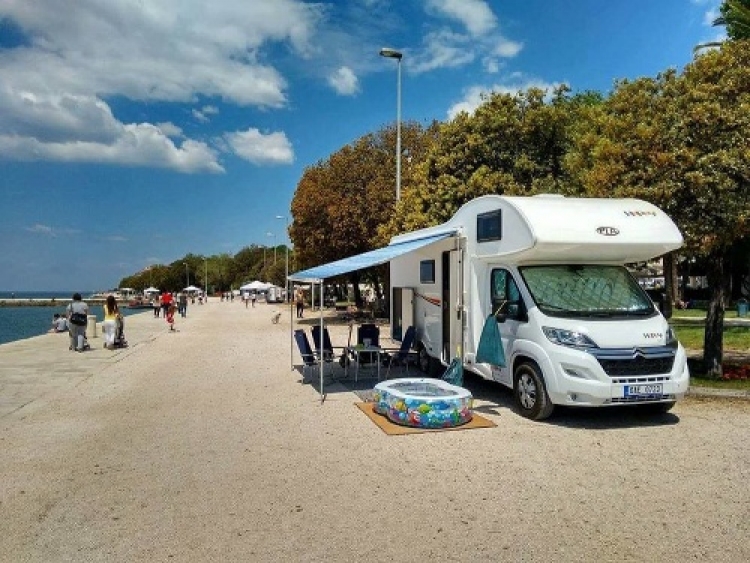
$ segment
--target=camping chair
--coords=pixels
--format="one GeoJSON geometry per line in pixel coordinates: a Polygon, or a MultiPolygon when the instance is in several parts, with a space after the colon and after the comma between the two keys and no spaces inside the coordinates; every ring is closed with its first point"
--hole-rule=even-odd
{"type": "Polygon", "coordinates": [[[414,326],[409,326],[402,340],[400,348],[396,349],[384,349],[388,352],[395,352],[388,360],[388,369],[386,375],[386,379],[389,379],[390,370],[392,365],[404,365],[408,375],[409,359],[415,360],[419,357],[416,352],[411,351],[412,344],[413,344],[416,332],[414,326]]]}
{"type": "Polygon", "coordinates": [[[306,334],[303,329],[298,329],[294,331],[294,337],[296,342],[303,362],[302,368],[303,384],[306,379],[306,372],[307,368],[313,368],[320,365],[320,361],[312,349],[306,334]]]}
{"type": "MultiPolygon", "coordinates": [[[[359,326],[357,330],[357,345],[364,345],[365,339],[369,339],[371,346],[379,347],[379,336],[380,330],[378,326],[370,323],[366,323],[359,326]]],[[[358,359],[359,363],[364,364],[372,363],[376,361],[378,356],[375,352],[370,353],[360,353],[358,359]]]]}
{"type": "Polygon", "coordinates": [[[321,327],[318,325],[313,325],[311,328],[313,343],[315,349],[315,353],[318,358],[322,358],[327,362],[332,362],[335,358],[334,348],[331,342],[330,335],[327,327],[323,327],[323,352],[321,355],[321,327]]]}

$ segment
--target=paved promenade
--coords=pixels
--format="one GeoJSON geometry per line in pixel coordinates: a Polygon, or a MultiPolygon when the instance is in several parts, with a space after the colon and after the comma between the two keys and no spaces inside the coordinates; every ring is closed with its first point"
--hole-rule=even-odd
{"type": "MultiPolygon", "coordinates": [[[[240,302],[189,306],[187,320],[178,317],[175,334],[149,312],[125,318],[128,349],[104,351],[101,336],[89,339],[93,350],[82,354],[68,352],[67,336],[51,334],[0,346],[0,562],[307,561],[426,560],[447,561],[750,561],[750,440],[750,401],[686,399],[669,415],[648,418],[627,410],[564,411],[546,424],[527,421],[513,412],[510,394],[494,384],[468,379],[479,413],[497,423],[495,428],[387,437],[353,405],[358,397],[340,384],[330,385],[328,399],[321,405],[317,391],[290,368],[289,314],[273,325],[270,316],[281,307],[263,304],[246,309],[240,302]]],[[[331,326],[334,345],[346,342],[347,327],[331,326]]]]}

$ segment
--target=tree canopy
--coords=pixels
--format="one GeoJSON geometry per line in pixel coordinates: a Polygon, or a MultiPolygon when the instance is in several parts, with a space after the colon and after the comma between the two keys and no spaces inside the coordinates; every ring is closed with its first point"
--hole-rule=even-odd
{"type": "Polygon", "coordinates": [[[750,0],[725,0],[720,7],[720,16],[714,20],[713,26],[725,26],[730,40],[745,40],[750,39],[750,0]]]}
{"type": "Polygon", "coordinates": [[[131,287],[141,291],[151,285],[163,291],[179,292],[189,284],[204,288],[208,287],[209,293],[221,292],[236,289],[244,283],[257,279],[273,283],[281,287],[285,286],[286,254],[287,247],[283,245],[276,246],[276,260],[274,260],[274,247],[264,247],[253,245],[242,249],[234,255],[226,253],[209,256],[189,254],[166,265],[158,264],[150,266],[142,271],[124,278],[120,282],[119,287],[131,287]]]}

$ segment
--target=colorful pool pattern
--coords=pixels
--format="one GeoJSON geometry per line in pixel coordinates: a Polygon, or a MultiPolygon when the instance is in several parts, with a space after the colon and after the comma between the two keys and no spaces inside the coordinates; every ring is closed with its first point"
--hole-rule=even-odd
{"type": "Polygon", "coordinates": [[[472,420],[473,397],[468,390],[437,379],[421,378],[404,378],[381,382],[374,387],[374,410],[396,424],[420,428],[443,428],[460,426],[472,420]]]}

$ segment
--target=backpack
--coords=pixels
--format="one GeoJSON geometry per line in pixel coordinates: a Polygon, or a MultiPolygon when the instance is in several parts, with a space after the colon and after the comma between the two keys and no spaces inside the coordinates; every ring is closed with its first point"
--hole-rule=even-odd
{"type": "Polygon", "coordinates": [[[71,324],[78,326],[85,326],[87,323],[87,315],[83,313],[73,312],[71,315],[70,320],[71,324]]]}

